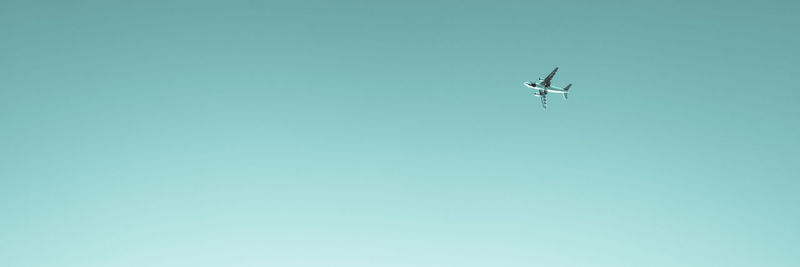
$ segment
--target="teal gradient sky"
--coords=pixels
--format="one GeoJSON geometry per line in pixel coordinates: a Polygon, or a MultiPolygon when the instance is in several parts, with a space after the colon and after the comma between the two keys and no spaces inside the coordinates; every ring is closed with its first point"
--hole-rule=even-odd
{"type": "Polygon", "coordinates": [[[77,1],[35,1],[1,0],[0,5],[0,267],[201,266],[371,267],[415,266],[680,267],[800,266],[800,80],[799,1],[77,1]],[[547,111],[522,83],[544,76],[556,66],[562,67],[553,84],[574,83],[569,101],[551,96],[547,111]]]}

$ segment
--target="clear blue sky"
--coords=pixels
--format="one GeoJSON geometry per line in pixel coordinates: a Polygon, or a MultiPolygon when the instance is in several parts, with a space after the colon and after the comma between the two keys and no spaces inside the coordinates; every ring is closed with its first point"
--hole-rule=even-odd
{"type": "Polygon", "coordinates": [[[50,266],[212,266],[357,267],[394,266],[705,267],[768,266],[800,266],[800,132],[799,1],[170,1],[26,1],[0,0],[0,265],[17,267],[50,266]],[[553,96],[546,111],[522,82],[544,76],[556,66],[562,67],[553,84],[574,83],[569,101],[553,96]]]}

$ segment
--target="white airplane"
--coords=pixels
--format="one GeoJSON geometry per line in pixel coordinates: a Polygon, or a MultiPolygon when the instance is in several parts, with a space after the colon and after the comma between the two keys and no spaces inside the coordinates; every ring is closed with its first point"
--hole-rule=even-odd
{"type": "Polygon", "coordinates": [[[568,84],[566,87],[562,88],[551,86],[551,81],[555,74],[559,67],[557,67],[544,79],[540,78],[538,83],[530,82],[525,82],[524,85],[530,88],[537,90],[534,94],[542,99],[542,105],[546,110],[546,97],[547,93],[556,93],[563,94],[564,98],[567,100],[568,92],[572,84],[568,84]]]}

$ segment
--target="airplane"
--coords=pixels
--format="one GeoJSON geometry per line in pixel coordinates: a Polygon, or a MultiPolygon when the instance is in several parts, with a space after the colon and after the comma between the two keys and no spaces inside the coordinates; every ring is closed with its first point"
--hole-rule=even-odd
{"type": "Polygon", "coordinates": [[[531,82],[529,81],[524,83],[524,85],[530,88],[537,90],[534,95],[541,98],[543,108],[546,109],[546,95],[549,93],[556,93],[563,94],[565,100],[568,99],[568,92],[572,84],[568,84],[565,88],[559,88],[551,85],[551,81],[555,74],[559,67],[557,67],[544,79],[540,78],[538,83],[531,82]]]}

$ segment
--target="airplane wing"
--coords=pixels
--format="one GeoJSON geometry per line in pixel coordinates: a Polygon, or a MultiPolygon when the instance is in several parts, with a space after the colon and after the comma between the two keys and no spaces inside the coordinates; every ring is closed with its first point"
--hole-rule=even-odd
{"type": "Polygon", "coordinates": [[[558,67],[557,67],[544,79],[543,83],[548,86],[550,85],[550,82],[556,73],[558,69],[558,67]]]}
{"type": "Polygon", "coordinates": [[[546,94],[540,96],[542,103],[543,108],[546,109],[546,94]]]}

